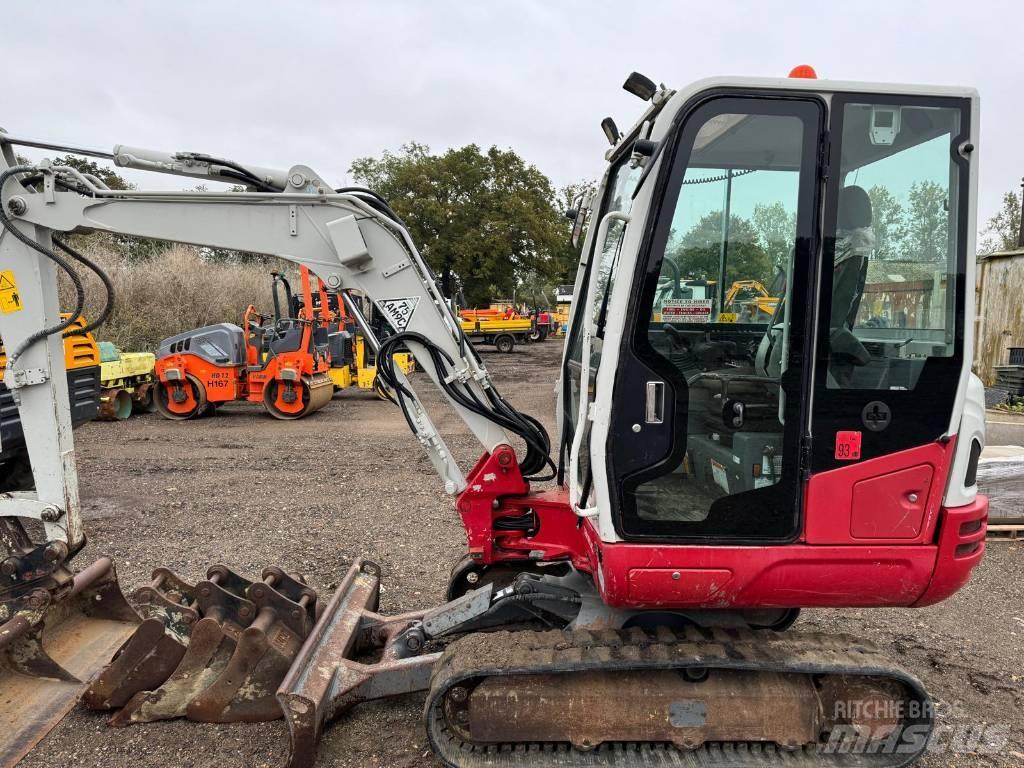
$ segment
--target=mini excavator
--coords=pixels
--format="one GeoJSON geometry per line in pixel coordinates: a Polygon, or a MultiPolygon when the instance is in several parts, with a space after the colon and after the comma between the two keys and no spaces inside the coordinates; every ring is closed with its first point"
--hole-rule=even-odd
{"type": "Polygon", "coordinates": [[[638,122],[622,133],[609,117],[601,124],[610,145],[580,259],[558,394],[559,442],[499,394],[397,214],[370,189],[331,186],[307,165],[277,171],[194,152],[74,148],[0,132],[0,268],[21,299],[14,309],[0,293],[0,330],[9,350],[5,380],[18,402],[36,489],[0,498],[0,764],[15,763],[81,696],[88,707],[111,711],[114,724],[182,716],[201,721],[285,719],[293,768],[313,765],[323,728],[359,702],[425,690],[424,723],[431,747],[447,766],[903,766],[923,754],[933,727],[933,708],[921,682],[863,638],[789,630],[800,608],[921,607],[944,600],[963,586],[983,556],[988,501],[976,492],[975,471],[984,440],[983,389],[972,373],[979,99],[972,89],[818,80],[803,66],[786,79],[714,78],[675,91],[634,72],[624,86],[645,104],[638,122]],[[218,564],[196,585],[160,569],[128,605],[106,557],[75,572],[72,562],[83,546],[56,287],[57,274],[81,261],[58,233],[97,230],[280,256],[315,271],[331,290],[367,295],[396,330],[378,349],[379,371],[454,503],[465,528],[467,552],[453,568],[444,605],[391,617],[377,612],[382,571],[370,560],[357,560],[329,597],[275,566],[250,580],[218,564]],[[723,286],[741,278],[745,262],[770,258],[711,222],[752,217],[755,205],[781,206],[792,225],[772,253],[783,287],[767,322],[722,321],[713,297],[657,298],[672,269],[723,286]],[[870,189],[879,185],[900,199],[922,184],[942,190],[927,244],[903,240],[896,249],[921,277],[900,291],[865,279],[874,248],[870,189]],[[69,166],[17,162],[17,146],[98,157],[124,167],[245,185],[245,192],[114,190],[69,166]],[[485,449],[468,473],[459,467],[405,375],[390,362],[396,349],[409,351],[485,449]],[[867,304],[895,319],[883,327],[864,319],[867,304]]]}

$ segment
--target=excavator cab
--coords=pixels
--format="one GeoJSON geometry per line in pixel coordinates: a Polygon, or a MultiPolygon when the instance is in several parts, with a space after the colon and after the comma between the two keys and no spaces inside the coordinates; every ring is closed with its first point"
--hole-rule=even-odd
{"type": "MultiPolygon", "coordinates": [[[[874,89],[810,90],[803,88],[729,84],[695,94],[672,116],[646,115],[648,136],[632,135],[619,143],[604,184],[599,223],[585,247],[564,367],[564,467],[577,508],[598,510],[606,541],[651,541],[735,547],[770,544],[797,552],[809,545],[932,544],[943,515],[942,497],[950,464],[971,454],[971,443],[956,445],[972,358],[964,324],[971,291],[972,153],[976,100],[969,92],[902,95],[874,89]],[[695,297],[685,287],[691,279],[726,287],[741,279],[769,283],[777,273],[783,290],[770,316],[744,322],[727,312],[723,293],[695,297]]],[[[759,565],[746,564],[737,570],[722,557],[730,586],[713,580],[686,599],[731,601],[744,594],[745,570],[754,583],[759,565]]],[[[896,601],[912,604],[928,593],[928,577],[894,585],[876,568],[878,587],[896,601]]],[[[771,599],[827,604],[820,591],[807,589],[771,599]]],[[[962,498],[965,476],[950,478],[953,498],[962,498]]],[[[865,593],[847,599],[870,602],[879,596],[865,593]]],[[[966,578],[966,563],[949,564],[966,578]]]]}

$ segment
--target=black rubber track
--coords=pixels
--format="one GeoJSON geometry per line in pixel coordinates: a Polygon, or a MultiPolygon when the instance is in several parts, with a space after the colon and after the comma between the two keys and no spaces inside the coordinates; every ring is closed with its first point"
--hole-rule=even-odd
{"type": "Polygon", "coordinates": [[[487,677],[598,671],[664,670],[697,667],[816,674],[858,675],[889,678],[905,685],[921,717],[907,722],[929,737],[933,726],[932,707],[922,684],[906,670],[889,662],[874,644],[846,635],[693,629],[682,632],[661,629],[650,633],[639,629],[592,632],[505,632],[472,634],[451,644],[437,665],[425,706],[425,724],[432,747],[445,765],[461,768],[517,768],[521,766],[571,768],[639,768],[645,765],[678,768],[752,768],[771,765],[798,768],[854,767],[897,768],[914,763],[927,748],[928,737],[915,738],[911,749],[892,754],[827,753],[819,744],[792,751],[761,743],[710,743],[691,751],[664,744],[608,743],[584,752],[564,743],[485,745],[466,743],[448,727],[443,711],[444,696],[455,685],[487,677]]]}

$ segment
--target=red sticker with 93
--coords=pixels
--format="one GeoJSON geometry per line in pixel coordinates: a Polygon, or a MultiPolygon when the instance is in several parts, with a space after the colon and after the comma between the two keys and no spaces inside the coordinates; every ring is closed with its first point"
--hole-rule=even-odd
{"type": "Polygon", "coordinates": [[[859,431],[838,431],[836,434],[835,449],[835,460],[846,461],[858,460],[861,455],[861,441],[862,433],[859,431]]]}

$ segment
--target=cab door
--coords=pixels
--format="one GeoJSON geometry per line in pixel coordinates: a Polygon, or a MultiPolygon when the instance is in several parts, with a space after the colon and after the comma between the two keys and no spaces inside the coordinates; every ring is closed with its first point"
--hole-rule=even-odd
{"type": "Polygon", "coordinates": [[[807,434],[811,328],[815,291],[821,150],[824,143],[825,104],[816,98],[778,93],[723,93],[693,106],[666,141],[670,142],[650,215],[633,282],[617,366],[606,452],[615,526],[621,538],[754,544],[790,541],[799,535],[803,471],[802,448],[807,434]]]}

